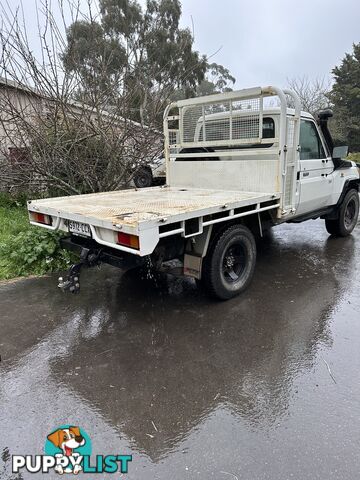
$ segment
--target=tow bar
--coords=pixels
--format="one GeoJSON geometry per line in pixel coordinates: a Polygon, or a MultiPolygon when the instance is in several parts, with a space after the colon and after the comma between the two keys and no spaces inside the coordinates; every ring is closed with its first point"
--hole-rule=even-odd
{"type": "Polygon", "coordinates": [[[63,277],[59,277],[58,282],[59,282],[58,287],[63,291],[69,291],[74,294],[80,293],[80,275],[82,267],[91,267],[100,264],[101,250],[96,251],[83,247],[82,247],[80,255],[80,261],[70,267],[66,281],[63,277]]]}

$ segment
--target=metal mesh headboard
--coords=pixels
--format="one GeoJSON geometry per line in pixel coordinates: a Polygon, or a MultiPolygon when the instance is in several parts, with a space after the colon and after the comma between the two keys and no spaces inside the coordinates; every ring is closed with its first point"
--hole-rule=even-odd
{"type": "Polygon", "coordinates": [[[191,147],[195,141],[197,145],[206,146],[211,146],[234,145],[248,143],[260,143],[262,134],[262,98],[253,98],[255,99],[244,100],[226,101],[209,104],[180,107],[179,111],[180,117],[180,142],[183,147],[191,147]]]}
{"type": "Polygon", "coordinates": [[[263,98],[261,94],[253,98],[228,98],[229,94],[224,94],[224,98],[220,95],[216,95],[216,100],[210,101],[203,97],[201,102],[194,102],[193,104],[178,102],[178,115],[169,117],[170,122],[168,126],[170,148],[181,148],[223,146],[227,147],[247,144],[274,143],[273,139],[263,138],[263,98]]]}

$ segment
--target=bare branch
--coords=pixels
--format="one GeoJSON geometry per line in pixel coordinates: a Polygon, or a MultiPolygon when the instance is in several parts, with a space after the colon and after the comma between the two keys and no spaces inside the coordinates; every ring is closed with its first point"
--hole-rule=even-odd
{"type": "Polygon", "coordinates": [[[328,97],[331,87],[331,81],[324,78],[315,78],[314,80],[310,80],[306,75],[302,77],[289,79],[287,81],[289,88],[297,93],[300,98],[302,105],[302,109],[312,114],[314,114],[321,109],[328,108],[330,104],[328,97]]]}
{"type": "MultiPolygon", "coordinates": [[[[76,71],[71,73],[65,68],[62,60],[67,44],[64,34],[67,28],[66,20],[69,11],[72,22],[83,17],[78,2],[61,0],[58,4],[62,24],[57,23],[47,0],[39,0],[38,25],[40,52],[36,57],[29,44],[23,10],[12,10],[7,2],[0,3],[3,28],[0,32],[0,69],[2,77],[0,84],[0,161],[3,173],[2,182],[9,190],[17,188],[42,191],[50,194],[59,192],[69,194],[117,189],[129,183],[137,168],[157,157],[162,149],[162,135],[155,127],[155,122],[163,106],[161,102],[152,102],[150,111],[148,101],[143,102],[142,123],[129,120],[138,86],[120,91],[119,86],[124,85],[124,72],[119,72],[109,86],[101,91],[97,88],[95,75],[92,83],[83,85],[83,79],[76,71]],[[85,98],[78,93],[85,91],[90,93],[85,98]]],[[[92,12],[90,1],[85,18],[95,22],[98,14],[92,12]]],[[[99,74],[105,76],[108,64],[104,63],[99,74]]]]}

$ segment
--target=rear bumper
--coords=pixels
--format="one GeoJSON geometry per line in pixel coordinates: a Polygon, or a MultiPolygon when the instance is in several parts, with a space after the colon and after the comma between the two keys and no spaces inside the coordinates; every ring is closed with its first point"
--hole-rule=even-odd
{"type": "Polygon", "coordinates": [[[105,263],[124,270],[128,270],[143,265],[145,261],[145,257],[139,257],[139,256],[102,246],[97,243],[92,239],[83,238],[79,236],[71,235],[71,236],[60,239],[61,248],[80,254],[84,248],[88,249],[96,253],[100,252],[99,258],[100,262],[105,263]]]}

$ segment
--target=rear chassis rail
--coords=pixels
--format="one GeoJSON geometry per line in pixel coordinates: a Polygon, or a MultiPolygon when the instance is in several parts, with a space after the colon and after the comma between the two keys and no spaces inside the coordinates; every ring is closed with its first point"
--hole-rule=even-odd
{"type": "Polygon", "coordinates": [[[74,235],[73,235],[60,239],[60,244],[61,248],[74,252],[81,255],[82,249],[87,249],[94,253],[100,253],[98,261],[104,263],[126,270],[142,265],[144,261],[143,258],[124,252],[120,252],[108,247],[101,247],[93,240],[74,235]]]}
{"type": "Polygon", "coordinates": [[[61,248],[74,252],[79,254],[80,260],[78,263],[72,265],[69,270],[66,279],[60,277],[58,287],[64,291],[68,290],[72,293],[79,293],[80,289],[80,274],[83,267],[91,267],[105,263],[121,269],[125,271],[145,264],[145,258],[138,257],[125,252],[123,253],[107,247],[101,247],[93,240],[73,235],[60,239],[60,244],[61,248]]]}

